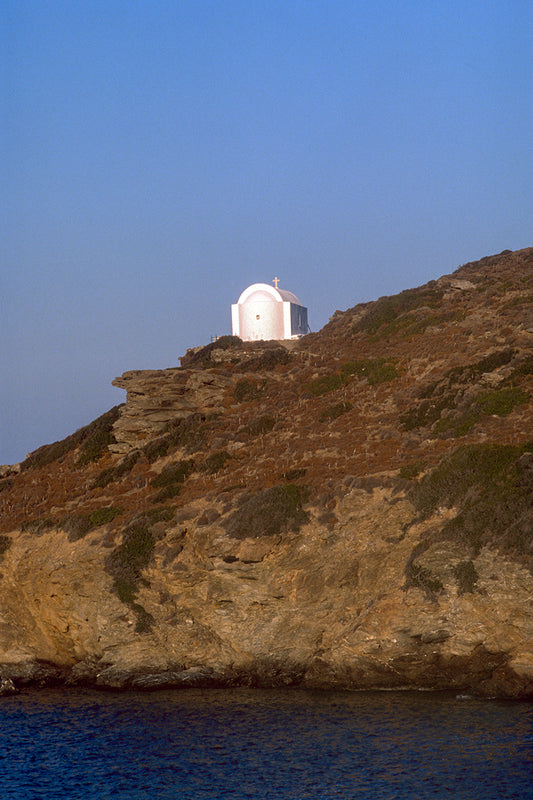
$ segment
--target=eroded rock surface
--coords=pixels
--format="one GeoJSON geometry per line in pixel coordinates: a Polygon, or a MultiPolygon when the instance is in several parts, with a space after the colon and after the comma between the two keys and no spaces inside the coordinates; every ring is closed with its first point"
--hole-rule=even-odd
{"type": "Polygon", "coordinates": [[[483,259],[424,287],[336,313],[324,330],[291,344],[245,345],[232,339],[187,353],[181,368],[127,372],[114,383],[127,391],[126,404],[62,442],[41,448],[17,469],[3,469],[0,484],[0,691],[53,682],[119,688],[254,685],[356,689],[377,688],[451,689],[504,697],[533,697],[533,513],[532,338],[528,323],[533,293],[533,249],[483,259]]]}

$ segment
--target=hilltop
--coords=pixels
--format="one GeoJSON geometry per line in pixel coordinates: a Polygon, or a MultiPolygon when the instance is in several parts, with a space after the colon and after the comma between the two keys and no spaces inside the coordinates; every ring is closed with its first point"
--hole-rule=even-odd
{"type": "Polygon", "coordinates": [[[0,676],[19,686],[57,682],[113,688],[201,685],[288,685],[323,688],[437,688],[513,697],[533,696],[533,401],[533,248],[487,257],[420,287],[334,313],[324,329],[296,341],[245,343],[232,336],[187,352],[175,368],[126,372],[113,383],[127,391],[125,402],[62,441],[39,448],[0,479],[0,676]]]}

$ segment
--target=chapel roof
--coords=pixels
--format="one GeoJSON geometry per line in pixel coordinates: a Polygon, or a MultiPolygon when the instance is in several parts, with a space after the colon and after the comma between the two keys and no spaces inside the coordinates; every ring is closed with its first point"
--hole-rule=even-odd
{"type": "Polygon", "coordinates": [[[263,283],[257,283],[249,286],[242,292],[238,300],[239,306],[245,303],[260,302],[289,302],[301,306],[302,304],[295,294],[287,290],[282,289],[263,283]]]}

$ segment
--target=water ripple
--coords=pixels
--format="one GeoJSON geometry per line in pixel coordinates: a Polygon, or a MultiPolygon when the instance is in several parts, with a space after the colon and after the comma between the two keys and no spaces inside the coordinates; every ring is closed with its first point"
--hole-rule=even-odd
{"type": "Polygon", "coordinates": [[[325,800],[439,798],[498,800],[533,798],[533,708],[532,704],[490,702],[429,693],[328,693],[296,691],[206,690],[144,694],[71,693],[46,691],[1,698],[1,731],[0,786],[2,799],[135,800],[244,800],[249,797],[259,800],[325,800]]]}

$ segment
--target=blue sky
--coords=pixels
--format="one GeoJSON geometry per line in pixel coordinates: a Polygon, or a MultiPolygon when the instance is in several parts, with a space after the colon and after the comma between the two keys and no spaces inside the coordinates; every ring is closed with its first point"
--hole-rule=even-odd
{"type": "Polygon", "coordinates": [[[126,369],[172,367],[186,349],[231,331],[230,306],[249,283],[270,281],[276,276],[308,306],[311,327],[318,331],[334,311],[426,282],[483,255],[532,245],[533,173],[533,4],[528,0],[395,1],[261,0],[108,0],[104,2],[4,0],[1,14],[3,124],[0,131],[3,197],[1,266],[0,464],[21,460],[30,450],[68,434],[126,398],[109,383],[126,369]]]}

